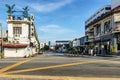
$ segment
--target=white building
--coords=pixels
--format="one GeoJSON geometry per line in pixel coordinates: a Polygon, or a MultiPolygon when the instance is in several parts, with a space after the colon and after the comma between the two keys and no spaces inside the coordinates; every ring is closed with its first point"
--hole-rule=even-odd
{"type": "Polygon", "coordinates": [[[108,12],[112,11],[111,10],[111,5],[106,5],[104,6],[95,12],[85,23],[87,25],[92,22],[96,19],[100,17],[108,12]]]}
{"type": "Polygon", "coordinates": [[[26,18],[26,17],[15,15],[13,16],[8,16],[7,22],[8,24],[8,42],[7,42],[3,44],[4,50],[4,57],[28,57],[33,55],[37,53],[38,53],[39,49],[39,43],[38,38],[36,32],[34,21],[34,16],[31,14],[30,16],[26,18]]]}
{"type": "Polygon", "coordinates": [[[79,39],[74,39],[73,42],[73,47],[76,47],[80,46],[80,39],[78,38],[79,39]]]}

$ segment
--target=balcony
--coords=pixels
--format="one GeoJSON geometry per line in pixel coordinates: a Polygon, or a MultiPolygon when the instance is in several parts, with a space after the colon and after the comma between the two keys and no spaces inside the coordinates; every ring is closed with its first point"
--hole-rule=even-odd
{"type": "Polygon", "coordinates": [[[29,22],[30,22],[30,17],[26,18],[21,15],[15,15],[13,16],[8,16],[8,20],[6,21],[11,22],[15,22],[17,21],[22,22],[26,22],[24,21],[29,22]]]}

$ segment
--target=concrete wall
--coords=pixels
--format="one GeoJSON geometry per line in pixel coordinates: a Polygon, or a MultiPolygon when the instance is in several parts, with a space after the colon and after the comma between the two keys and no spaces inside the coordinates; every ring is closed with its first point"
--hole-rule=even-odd
{"type": "Polygon", "coordinates": [[[19,43],[27,43],[28,45],[29,41],[28,37],[29,33],[29,30],[28,32],[29,28],[28,24],[22,23],[22,25],[20,26],[14,26],[17,27],[22,27],[22,34],[20,34],[20,37],[14,37],[13,31],[13,27],[14,23],[12,24],[13,23],[8,23],[8,41],[13,42],[15,40],[13,39],[18,39],[19,43]]]}
{"type": "Polygon", "coordinates": [[[25,53],[25,49],[23,48],[5,48],[4,51],[4,57],[24,57],[25,53]]]}
{"type": "Polygon", "coordinates": [[[34,55],[32,54],[36,54],[35,49],[36,48],[25,47],[27,48],[4,48],[4,57],[26,57],[24,56],[28,57],[34,55]]]}

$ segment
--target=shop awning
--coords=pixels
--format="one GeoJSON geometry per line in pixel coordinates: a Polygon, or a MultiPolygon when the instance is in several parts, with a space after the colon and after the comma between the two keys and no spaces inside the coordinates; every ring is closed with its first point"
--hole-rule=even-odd
{"type": "Polygon", "coordinates": [[[12,48],[23,48],[28,46],[28,44],[3,44],[3,47],[12,48]]]}

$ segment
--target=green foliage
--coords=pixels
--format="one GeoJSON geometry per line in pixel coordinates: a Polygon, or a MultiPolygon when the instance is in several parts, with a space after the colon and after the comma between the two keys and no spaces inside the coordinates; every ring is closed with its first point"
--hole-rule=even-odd
{"type": "Polygon", "coordinates": [[[7,4],[5,5],[8,9],[7,12],[10,17],[13,13],[14,12],[16,11],[13,10],[15,6],[15,4],[14,4],[11,6],[7,4]]]}
{"type": "Polygon", "coordinates": [[[42,47],[41,50],[49,50],[49,46],[45,45],[43,49],[42,47]]]}
{"type": "Polygon", "coordinates": [[[27,5],[24,9],[23,7],[23,16],[27,18],[28,16],[28,12],[29,10],[27,5]]]}

